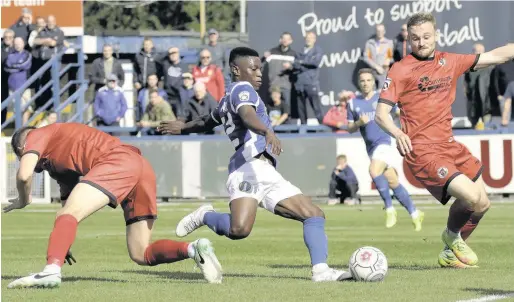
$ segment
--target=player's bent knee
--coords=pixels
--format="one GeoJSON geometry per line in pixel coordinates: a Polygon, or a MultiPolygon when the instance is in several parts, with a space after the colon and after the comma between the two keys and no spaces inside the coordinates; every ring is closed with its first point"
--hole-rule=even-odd
{"type": "Polygon", "coordinates": [[[251,227],[243,226],[232,226],[230,229],[229,238],[233,240],[238,240],[243,239],[249,236],[251,232],[252,228],[251,227]]]}

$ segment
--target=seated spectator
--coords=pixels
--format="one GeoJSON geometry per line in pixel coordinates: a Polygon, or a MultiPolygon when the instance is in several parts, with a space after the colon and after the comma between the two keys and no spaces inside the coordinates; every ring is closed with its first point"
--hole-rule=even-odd
{"type": "Polygon", "coordinates": [[[337,165],[332,172],[329,187],[329,199],[328,204],[333,205],[341,203],[352,205],[359,201],[360,204],[360,198],[357,193],[359,189],[358,181],[355,174],[353,170],[347,163],[347,159],[346,155],[340,155],[336,157],[337,165]]]}
{"type": "Polygon", "coordinates": [[[120,126],[120,121],[124,116],[127,109],[127,104],[122,88],[118,86],[118,77],[114,74],[109,74],[107,77],[107,85],[106,85],[99,89],[96,95],[94,103],[94,112],[97,119],[97,126],[120,126]]]}
{"type": "Polygon", "coordinates": [[[47,111],[44,118],[37,124],[37,128],[45,127],[46,126],[52,124],[56,122],[58,117],[56,112],[52,110],[48,111],[47,111]]]}
{"type": "Polygon", "coordinates": [[[500,101],[500,107],[502,114],[502,120],[501,125],[504,127],[508,127],[510,122],[512,119],[512,101],[514,98],[514,81],[513,81],[508,84],[502,99],[500,101]]]}
{"type": "Polygon", "coordinates": [[[277,86],[271,86],[271,98],[273,103],[268,106],[268,112],[270,119],[272,122],[272,127],[274,127],[282,124],[288,120],[289,116],[288,112],[290,110],[287,102],[283,102],[281,98],[281,87],[277,86]]]}
{"type": "Polygon", "coordinates": [[[194,96],[188,102],[186,107],[187,117],[187,121],[193,120],[201,116],[208,114],[216,108],[217,103],[209,93],[208,93],[204,84],[200,82],[195,84],[193,90],[194,88],[194,96]]]}
{"type": "Polygon", "coordinates": [[[205,49],[200,52],[200,60],[199,65],[194,67],[192,72],[195,82],[200,82],[204,83],[208,91],[217,102],[219,102],[225,93],[225,89],[224,78],[221,68],[212,63],[211,54],[209,50],[205,49]]]}
{"type": "Polygon", "coordinates": [[[346,105],[347,105],[347,101],[355,96],[354,92],[343,90],[339,95],[339,104],[331,108],[326,114],[323,119],[323,124],[333,128],[335,133],[349,133],[345,130],[348,125],[346,105]]]}
{"type": "Polygon", "coordinates": [[[194,82],[192,74],[188,72],[182,74],[182,87],[181,85],[179,89],[180,101],[181,103],[183,108],[186,108],[189,101],[189,100],[193,98],[194,94],[193,86],[194,82]]]}
{"type": "Polygon", "coordinates": [[[168,101],[168,96],[165,90],[158,87],[158,76],[155,74],[150,74],[145,82],[146,82],[147,87],[139,91],[138,96],[138,110],[136,113],[136,121],[140,121],[145,112],[150,100],[149,95],[150,90],[157,90],[159,95],[165,100],[168,101]]]}
{"type": "Polygon", "coordinates": [[[156,89],[154,89],[149,92],[150,98],[150,103],[147,107],[141,121],[137,123],[138,126],[151,129],[146,130],[144,134],[149,135],[159,135],[161,134],[154,129],[159,125],[161,121],[175,121],[176,117],[172,110],[171,105],[161,97],[156,89]]]}
{"type": "MultiPolygon", "coordinates": [[[[24,40],[20,37],[16,37],[14,40],[14,50],[8,54],[4,67],[4,71],[8,74],[8,82],[9,94],[13,94],[17,90],[23,86],[27,80],[28,76],[28,71],[30,70],[32,62],[32,54],[26,50],[24,40]]],[[[21,99],[22,107],[30,100],[31,96],[30,89],[25,89],[22,93],[21,99]]],[[[23,114],[23,121],[24,125],[28,120],[33,107],[29,107],[23,114]]]]}

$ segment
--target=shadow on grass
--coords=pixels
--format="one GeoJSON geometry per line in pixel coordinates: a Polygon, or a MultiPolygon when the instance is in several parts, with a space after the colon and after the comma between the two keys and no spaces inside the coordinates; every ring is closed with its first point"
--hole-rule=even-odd
{"type": "Polygon", "coordinates": [[[466,291],[474,292],[481,295],[503,295],[514,296],[514,290],[509,290],[511,291],[498,289],[488,288],[464,288],[465,292],[466,291]]]}
{"type": "MultiPolygon", "coordinates": [[[[437,270],[441,269],[440,267],[432,265],[423,265],[419,264],[407,265],[400,265],[394,264],[389,266],[389,269],[400,270],[420,271],[437,270]]],[[[309,269],[313,268],[309,265],[302,265],[280,264],[270,264],[272,265],[267,265],[267,267],[275,269],[309,269]]],[[[348,266],[338,265],[333,265],[332,268],[337,269],[348,270],[348,266]]]]}
{"type": "MultiPolygon", "coordinates": [[[[128,282],[127,280],[123,280],[108,278],[89,277],[85,277],[73,276],[71,277],[64,277],[63,276],[62,281],[66,283],[70,282],[87,281],[99,282],[120,283],[124,283],[128,282]]],[[[1,278],[7,280],[13,280],[24,277],[26,276],[3,275],[2,275],[1,278]]]]}
{"type": "MultiPolygon", "coordinates": [[[[140,270],[124,270],[117,272],[132,274],[139,274],[151,276],[155,276],[167,279],[181,280],[188,281],[204,281],[203,275],[200,273],[185,272],[175,271],[162,271],[140,270]]],[[[224,273],[222,277],[235,278],[283,278],[299,280],[311,280],[307,277],[301,277],[278,275],[267,275],[257,274],[235,273],[224,273]]]]}

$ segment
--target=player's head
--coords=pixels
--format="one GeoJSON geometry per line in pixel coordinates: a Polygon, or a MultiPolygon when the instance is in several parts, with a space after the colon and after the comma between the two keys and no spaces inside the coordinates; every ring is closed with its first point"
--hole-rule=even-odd
{"type": "Polygon", "coordinates": [[[257,90],[261,85],[262,78],[261,63],[258,52],[253,49],[246,47],[236,47],[230,52],[229,63],[232,76],[235,81],[246,81],[250,83],[257,90]]]}
{"type": "Polygon", "coordinates": [[[436,21],[433,15],[429,13],[417,13],[410,17],[407,23],[408,35],[409,42],[411,46],[414,55],[420,58],[427,58],[432,56],[435,50],[437,38],[436,29],[436,21]]]}
{"type": "Polygon", "coordinates": [[[362,68],[364,69],[360,69],[358,73],[359,77],[358,76],[359,82],[359,88],[363,95],[365,95],[375,90],[375,78],[373,74],[373,71],[369,68],[362,68]]]}
{"type": "Polygon", "coordinates": [[[11,144],[13,151],[16,155],[19,159],[23,153],[23,151],[27,135],[32,130],[37,128],[32,126],[26,126],[28,127],[23,127],[17,130],[13,135],[11,140],[11,144]]]}

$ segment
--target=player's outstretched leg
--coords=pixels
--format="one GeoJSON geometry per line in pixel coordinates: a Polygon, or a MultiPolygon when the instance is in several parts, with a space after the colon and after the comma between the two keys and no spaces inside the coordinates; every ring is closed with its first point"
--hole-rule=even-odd
{"type": "Polygon", "coordinates": [[[49,288],[61,286],[61,268],[68,251],[75,239],[77,227],[78,223],[84,219],[109,203],[109,197],[98,189],[88,184],[83,183],[79,183],[72,191],[64,206],[58,211],[53,230],[50,236],[47,253],[47,263],[42,272],[18,279],[9,284],[7,288],[16,288],[39,287],[49,288]]]}
{"type": "Polygon", "coordinates": [[[235,199],[230,202],[230,206],[231,214],[225,213],[216,213],[211,205],[204,205],[199,208],[190,214],[186,215],[178,224],[176,228],[176,232],[177,236],[182,237],[186,236],[201,226],[206,225],[218,235],[227,237],[234,240],[243,239],[249,235],[253,227],[257,211],[258,204],[256,199],[245,197],[235,199]]]}
{"type": "Polygon", "coordinates": [[[421,231],[422,227],[422,223],[424,218],[424,212],[417,210],[408,192],[403,185],[399,183],[398,175],[394,168],[389,168],[385,170],[384,175],[387,179],[390,187],[400,203],[402,204],[411,216],[415,231],[421,231]]]}
{"type": "Polygon", "coordinates": [[[166,239],[160,240],[150,243],[151,236],[154,220],[150,219],[148,220],[143,220],[127,225],[127,246],[131,259],[139,265],[155,266],[160,264],[177,262],[189,258],[193,259],[201,270],[206,280],[210,283],[221,283],[222,279],[222,268],[214,252],[211,242],[207,239],[202,238],[190,243],[186,242],[180,242],[166,239]]]}
{"type": "Polygon", "coordinates": [[[309,251],[312,267],[312,279],[314,282],[331,281],[340,281],[352,279],[351,273],[344,271],[330,268],[327,263],[328,253],[328,239],[325,232],[325,219],[323,211],[311,202],[309,198],[303,195],[296,195],[279,202],[274,209],[275,214],[290,219],[294,219],[303,223],[304,237],[304,241],[309,251]]]}
{"type": "Polygon", "coordinates": [[[481,186],[482,182],[480,177],[476,184],[466,176],[461,174],[454,178],[448,186],[448,194],[457,198],[450,208],[447,226],[446,230],[442,233],[442,240],[452,251],[461,262],[468,265],[477,265],[478,258],[474,251],[468,246],[462,237],[461,229],[469,236],[476,226],[476,220],[472,220],[472,217],[483,216],[490,206],[490,202],[481,186]],[[467,224],[469,225],[467,228],[463,229],[467,224]]]}
{"type": "Polygon", "coordinates": [[[384,161],[376,160],[372,159],[370,164],[369,171],[371,177],[384,203],[386,214],[386,227],[389,228],[393,227],[397,221],[397,213],[392,204],[392,199],[389,188],[389,183],[387,179],[384,174],[387,165],[384,161]]]}

